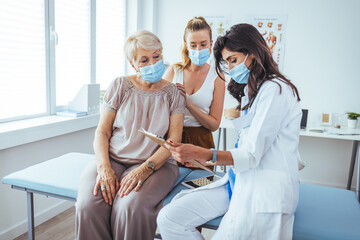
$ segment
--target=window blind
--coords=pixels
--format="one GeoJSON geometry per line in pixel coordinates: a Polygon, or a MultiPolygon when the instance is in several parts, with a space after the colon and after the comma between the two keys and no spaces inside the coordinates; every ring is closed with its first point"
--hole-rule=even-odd
{"type": "Polygon", "coordinates": [[[55,48],[56,94],[56,105],[67,105],[76,95],[83,85],[83,84],[90,83],[91,75],[90,66],[91,68],[90,50],[90,0],[62,0],[60,1],[55,1],[55,31],[57,35],[57,43],[55,48]]]}
{"type": "Polygon", "coordinates": [[[125,0],[104,0],[96,2],[96,68],[96,80],[102,90],[106,89],[112,80],[120,75],[124,75],[125,66],[123,49],[125,36],[125,0]]]}
{"type": "Polygon", "coordinates": [[[30,1],[18,0],[0,0],[0,121],[7,119],[14,119],[30,115],[46,114],[47,105],[46,96],[46,56],[45,33],[45,13],[43,0],[30,1]]]}

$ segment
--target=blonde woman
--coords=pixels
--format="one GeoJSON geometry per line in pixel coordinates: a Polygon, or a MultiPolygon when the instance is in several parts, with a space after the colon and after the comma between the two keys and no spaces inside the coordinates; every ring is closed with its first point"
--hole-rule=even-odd
{"type": "Polygon", "coordinates": [[[81,178],[76,206],[76,240],[91,239],[107,240],[116,239],[124,239],[131,240],[138,239],[147,240],[154,239],[156,227],[156,216],[162,206],[161,202],[172,188],[178,176],[178,168],[174,160],[168,160],[170,154],[168,150],[159,146],[138,132],[138,129],[143,128],[161,137],[167,136],[168,141],[180,141],[184,118],[185,100],[176,86],[162,79],[165,69],[162,59],[162,45],[159,39],[152,33],[145,31],[140,31],[129,37],[126,41],[124,49],[128,60],[137,73],[136,75],[120,77],[113,81],[105,94],[100,117],[100,121],[95,133],[94,146],[96,161],[92,162],[84,172],[81,178]]]}
{"type": "Polygon", "coordinates": [[[207,63],[207,61],[210,57],[213,40],[211,28],[203,17],[195,17],[188,22],[183,35],[182,62],[176,64],[170,67],[163,78],[176,84],[186,99],[186,105],[184,125],[182,140],[183,143],[188,143],[207,148],[214,148],[214,144],[212,132],[217,130],[220,124],[222,115],[225,90],[225,82],[218,76],[214,66],[207,63]]]}

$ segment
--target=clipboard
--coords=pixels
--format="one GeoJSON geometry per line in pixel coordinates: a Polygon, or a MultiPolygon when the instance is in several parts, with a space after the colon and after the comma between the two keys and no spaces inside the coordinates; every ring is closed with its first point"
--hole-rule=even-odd
{"type": "Polygon", "coordinates": [[[172,144],[168,142],[167,142],[162,138],[145,130],[142,128],[137,131],[149,138],[153,141],[165,148],[167,148],[163,145],[166,143],[170,145],[172,144]]]}
{"type": "MultiPolygon", "coordinates": [[[[143,129],[139,129],[138,132],[144,135],[161,146],[165,148],[166,148],[165,143],[169,145],[171,145],[172,144],[168,142],[162,138],[154,134],[147,131],[142,128],[143,129]]],[[[188,162],[195,166],[212,173],[216,175],[216,173],[210,169],[204,166],[197,161],[193,159],[188,162]]]]}

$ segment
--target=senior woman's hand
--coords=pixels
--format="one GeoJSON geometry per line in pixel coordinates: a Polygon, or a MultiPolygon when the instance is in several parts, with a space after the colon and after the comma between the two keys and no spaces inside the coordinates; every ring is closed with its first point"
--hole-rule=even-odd
{"type": "Polygon", "coordinates": [[[135,191],[139,191],[139,190],[146,179],[152,174],[153,170],[148,168],[146,165],[147,164],[143,164],[133,170],[123,178],[120,184],[120,189],[118,193],[119,196],[122,197],[127,195],[134,189],[135,191]]]}
{"type": "Polygon", "coordinates": [[[106,203],[110,205],[112,205],[113,200],[115,197],[115,195],[119,188],[120,187],[119,182],[116,175],[114,170],[111,168],[103,168],[105,169],[98,170],[98,173],[96,179],[96,183],[94,188],[93,193],[96,196],[98,193],[99,188],[100,188],[102,196],[106,203]]]}

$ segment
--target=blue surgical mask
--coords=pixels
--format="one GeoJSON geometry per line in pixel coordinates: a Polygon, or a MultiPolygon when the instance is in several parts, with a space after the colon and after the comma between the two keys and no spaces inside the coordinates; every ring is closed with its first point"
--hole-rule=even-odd
{"type": "Polygon", "coordinates": [[[244,61],[231,69],[229,72],[230,77],[236,82],[240,84],[247,84],[250,72],[250,70],[246,67],[245,62],[248,56],[247,54],[246,57],[244,61]]]}
{"type": "Polygon", "coordinates": [[[206,63],[210,56],[210,52],[209,48],[206,48],[199,51],[197,50],[189,49],[189,55],[188,55],[192,62],[193,63],[196,65],[201,66],[206,63]]]}
{"type": "Polygon", "coordinates": [[[155,64],[146,66],[144,67],[140,67],[140,72],[142,79],[143,79],[148,82],[153,83],[160,81],[165,71],[165,67],[163,63],[162,59],[158,61],[155,64]]]}

